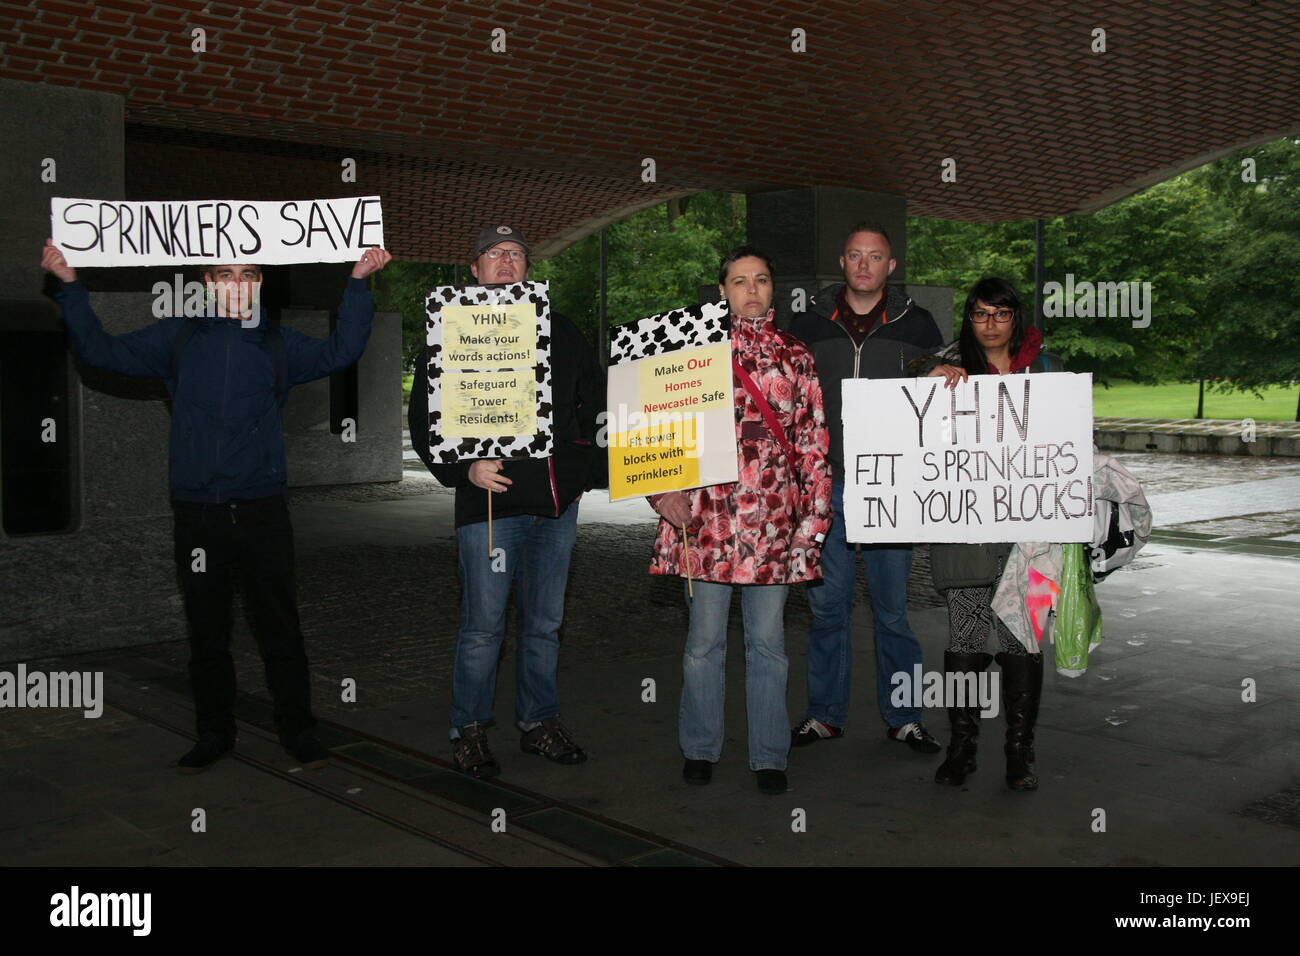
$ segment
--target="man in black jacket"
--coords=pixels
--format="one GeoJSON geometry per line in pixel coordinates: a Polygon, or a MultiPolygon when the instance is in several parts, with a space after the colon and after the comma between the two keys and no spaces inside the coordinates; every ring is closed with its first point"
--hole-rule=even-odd
{"type": "MultiPolygon", "coordinates": [[[[493,723],[497,668],[512,580],[517,582],[518,652],[516,710],[522,750],[565,764],[582,763],[587,757],[560,721],[556,682],[559,642],[570,558],[576,535],[578,501],[583,491],[607,485],[605,452],[596,445],[597,417],[605,408],[605,376],[588,341],[568,319],[552,311],[550,349],[554,454],[545,459],[469,460],[448,464],[434,462],[428,448],[430,420],[427,405],[428,349],[417,365],[408,413],[412,446],[441,483],[456,489],[455,508],[462,602],[453,673],[450,737],[457,769],[477,777],[495,776],[501,770],[487,743],[486,728],[493,723]],[[488,551],[488,493],[492,493],[493,549],[488,551]]],[[[484,286],[526,281],[529,246],[519,230],[505,224],[485,228],[474,242],[470,272],[484,286]]]]}
{"type": "MultiPolygon", "coordinates": [[[[844,453],[841,382],[848,378],[907,378],[907,362],[944,344],[933,316],[886,282],[896,265],[888,236],[880,225],[863,221],[852,228],[839,261],[846,281],[823,290],[811,301],[809,311],[796,315],[791,330],[813,351],[831,437],[829,459],[832,464],[834,520],[822,551],[823,582],[807,588],[813,620],[808,637],[808,707],[805,721],[791,732],[794,747],[843,736],[851,688],[851,632],[856,572],[855,549],[846,542],[843,506],[844,453]]],[[[911,546],[861,545],[874,619],[877,701],[889,737],[925,754],[939,752],[939,745],[921,723],[919,708],[892,706],[890,676],[900,671],[911,675],[922,660],[921,648],[906,618],[907,582],[912,562],[911,546]]],[[[873,409],[852,409],[853,414],[869,418],[873,409]]]]}
{"type": "Polygon", "coordinates": [[[308,768],[324,765],[329,754],[314,734],[308,665],[297,607],[292,530],[288,508],[282,410],[290,387],[345,370],[361,357],[369,336],[375,306],[365,279],[392,260],[384,249],[368,249],[354,266],[339,307],[337,330],[324,340],[272,325],[257,301],[263,274],[256,264],[209,265],[203,269],[211,307],[204,318],[170,317],[125,335],[108,335],[91,309],[88,294],[52,239],[46,242],[40,265],[63,282],[58,297],[74,348],[86,364],[124,375],[163,377],[173,402],[169,454],[175,554],[189,628],[191,685],[195,701],[198,742],[177,764],[183,774],[203,771],[234,749],[236,677],[230,650],[234,587],[239,585],[262,652],[281,744],[308,768]]]}

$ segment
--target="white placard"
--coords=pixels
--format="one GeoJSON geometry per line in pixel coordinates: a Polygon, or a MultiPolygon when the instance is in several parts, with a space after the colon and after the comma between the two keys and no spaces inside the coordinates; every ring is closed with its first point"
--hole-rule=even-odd
{"type": "Polygon", "coordinates": [[[272,201],[209,200],[165,201],[128,201],[51,198],[51,235],[72,268],[93,267],[249,263],[267,265],[314,262],[356,262],[367,249],[384,246],[380,196],[331,199],[272,201]]]}
{"type": "Polygon", "coordinates": [[[950,391],[941,377],[879,380],[848,379],[843,382],[846,539],[859,543],[948,542],[1090,542],[1094,534],[1091,374],[1046,373],[1029,375],[977,375],[950,391]]]}

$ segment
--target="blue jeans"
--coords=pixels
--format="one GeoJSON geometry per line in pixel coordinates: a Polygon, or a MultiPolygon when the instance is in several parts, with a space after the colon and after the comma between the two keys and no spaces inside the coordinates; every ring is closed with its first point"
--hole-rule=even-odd
{"type": "Polygon", "coordinates": [[[922,650],[907,620],[907,581],[912,567],[912,547],[863,545],[858,553],[846,540],[843,506],[843,482],[833,482],[834,520],[821,553],[822,583],[808,585],[807,595],[813,618],[808,635],[808,717],[842,729],[846,724],[851,685],[852,625],[857,553],[863,557],[874,622],[877,703],[886,724],[892,729],[920,719],[920,710],[913,707],[898,708],[890,705],[891,675],[901,670],[912,675],[914,666],[922,663],[922,650]]]}
{"type": "MultiPolygon", "coordinates": [[[[790,738],[786,696],[788,661],[784,649],[783,612],[788,590],[786,585],[739,585],[744,622],[749,769],[786,769],[790,738]]],[[[724,737],[725,656],[732,585],[694,581],[694,599],[687,599],[691,619],[683,661],[684,679],[679,719],[679,741],[685,759],[719,761],[724,737]]]]}
{"type": "Polygon", "coordinates": [[[462,590],[458,636],[453,667],[451,721],[453,738],[466,724],[493,721],[497,670],[511,585],[517,580],[518,647],[516,717],[522,730],[560,713],[556,686],[559,640],[571,554],[576,538],[577,500],[557,519],[527,515],[498,519],[493,522],[493,548],[500,553],[494,562],[487,549],[487,523],[481,522],[457,528],[460,578],[462,590]]]}

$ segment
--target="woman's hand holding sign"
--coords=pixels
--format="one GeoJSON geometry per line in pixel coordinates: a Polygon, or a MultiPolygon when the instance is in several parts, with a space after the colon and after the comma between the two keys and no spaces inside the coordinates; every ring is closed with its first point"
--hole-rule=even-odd
{"type": "Polygon", "coordinates": [[[957,383],[967,381],[968,373],[963,367],[945,364],[938,366],[931,371],[927,377],[943,376],[945,379],[945,387],[955,390],[957,383]]]}
{"type": "Polygon", "coordinates": [[[689,496],[683,492],[675,491],[649,497],[652,508],[676,527],[684,526],[691,520],[691,509],[689,496]]]}

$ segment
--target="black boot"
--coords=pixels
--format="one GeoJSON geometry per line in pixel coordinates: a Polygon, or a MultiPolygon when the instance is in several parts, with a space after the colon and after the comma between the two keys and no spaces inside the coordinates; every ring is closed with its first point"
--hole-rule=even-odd
{"type": "Polygon", "coordinates": [[[1038,780],[1033,765],[1035,757],[1033,747],[1035,726],[1039,708],[1043,676],[1043,655],[1009,655],[1004,653],[997,656],[1002,669],[1002,696],[1007,725],[1005,750],[1006,758],[1006,780],[1009,788],[1019,791],[1037,790],[1038,780]]]}
{"type": "MultiPolygon", "coordinates": [[[[978,703],[974,706],[949,706],[948,711],[952,736],[947,751],[947,757],[937,770],[935,777],[936,783],[959,786],[964,782],[967,775],[975,771],[976,740],[979,730],[980,708],[978,703]]],[[[944,667],[946,673],[971,673],[976,675],[985,670],[992,660],[990,655],[983,653],[972,654],[946,651],[944,657],[944,667]]]]}

